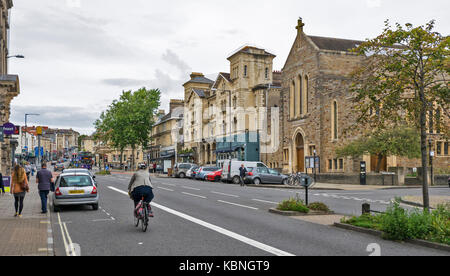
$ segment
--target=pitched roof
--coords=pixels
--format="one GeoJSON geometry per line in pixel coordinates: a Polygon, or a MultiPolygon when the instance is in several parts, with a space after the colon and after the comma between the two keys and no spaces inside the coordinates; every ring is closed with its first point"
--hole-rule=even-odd
{"type": "Polygon", "coordinates": [[[205,95],[205,91],[200,89],[196,89],[195,88],[191,89],[201,98],[203,98],[207,95],[205,95]]]}
{"type": "Polygon", "coordinates": [[[200,83],[209,84],[213,85],[212,84],[215,82],[203,76],[198,76],[196,77],[195,77],[190,80],[183,85],[186,85],[188,83],[200,83]]]}
{"type": "Polygon", "coordinates": [[[335,38],[324,37],[314,36],[308,36],[319,49],[327,50],[340,51],[347,51],[349,50],[357,47],[365,41],[362,41],[354,40],[335,38]]]}

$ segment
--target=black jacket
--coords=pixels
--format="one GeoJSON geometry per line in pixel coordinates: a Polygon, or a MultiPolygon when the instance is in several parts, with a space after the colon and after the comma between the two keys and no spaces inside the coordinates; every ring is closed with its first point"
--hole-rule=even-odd
{"type": "Polygon", "coordinates": [[[244,178],[246,176],[247,170],[245,167],[240,167],[239,170],[240,172],[240,176],[244,178]]]}

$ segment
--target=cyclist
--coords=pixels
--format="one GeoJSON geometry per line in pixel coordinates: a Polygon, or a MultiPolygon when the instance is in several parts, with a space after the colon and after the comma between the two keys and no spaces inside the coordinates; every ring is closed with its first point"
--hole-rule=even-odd
{"type": "Polygon", "coordinates": [[[134,202],[135,210],[142,198],[144,198],[144,202],[148,204],[149,217],[153,217],[153,213],[151,209],[150,204],[154,197],[153,191],[153,187],[151,182],[150,175],[147,170],[145,166],[140,168],[134,173],[132,177],[128,186],[128,193],[130,197],[134,202]]]}

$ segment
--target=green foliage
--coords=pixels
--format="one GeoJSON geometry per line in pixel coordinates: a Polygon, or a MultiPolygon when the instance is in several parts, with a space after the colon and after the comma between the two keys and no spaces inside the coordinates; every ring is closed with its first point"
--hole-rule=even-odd
{"type": "Polygon", "coordinates": [[[96,173],[98,175],[111,175],[111,173],[112,172],[103,170],[96,173]]]}
{"type": "Polygon", "coordinates": [[[336,149],[336,154],[340,157],[350,156],[355,157],[361,156],[366,153],[368,153],[372,155],[383,156],[395,155],[410,158],[420,158],[421,149],[420,148],[420,135],[416,129],[403,126],[395,128],[377,131],[373,132],[343,146],[336,149]]]}
{"type": "Polygon", "coordinates": [[[146,148],[150,142],[150,133],[154,123],[154,117],[160,104],[160,96],[161,92],[157,89],[148,90],[144,87],[136,91],[124,91],[118,100],[114,100],[107,110],[101,114],[100,118],[95,122],[96,132],[94,136],[95,139],[109,145],[118,150],[123,151],[126,147],[130,147],[134,150],[139,146],[146,148]]]}
{"type": "Polygon", "coordinates": [[[329,207],[325,204],[321,202],[313,202],[315,203],[310,203],[307,207],[312,210],[317,211],[330,212],[330,211],[329,207]]]}
{"type": "Polygon", "coordinates": [[[309,208],[305,206],[303,201],[297,199],[291,198],[288,200],[286,200],[280,203],[277,208],[278,210],[287,211],[295,211],[303,213],[307,213],[309,212],[309,208]]]}
{"type": "Polygon", "coordinates": [[[377,215],[366,214],[359,217],[353,217],[347,220],[345,218],[340,221],[343,223],[345,223],[360,227],[373,229],[380,230],[381,228],[381,216],[377,215]]]}
{"type": "Polygon", "coordinates": [[[352,90],[355,94],[355,107],[359,113],[358,122],[373,129],[381,129],[394,126],[405,121],[424,132],[426,125],[426,116],[433,110],[434,127],[438,126],[442,133],[448,133],[449,127],[444,118],[448,116],[450,97],[447,77],[450,72],[449,59],[450,38],[433,31],[435,24],[434,20],[423,26],[416,27],[408,23],[404,27],[397,23],[394,29],[387,20],[385,24],[385,28],[381,34],[375,38],[367,41],[352,51],[368,57],[362,67],[354,72],[352,90]]]}
{"type": "Polygon", "coordinates": [[[383,231],[383,237],[387,239],[403,241],[413,239],[419,239],[432,241],[450,245],[450,204],[441,205],[431,213],[417,209],[410,212],[400,207],[398,202],[394,202],[394,204],[388,207],[386,213],[378,215],[374,215],[366,214],[359,217],[353,217],[350,219],[344,219],[340,222],[362,227],[383,231]]]}

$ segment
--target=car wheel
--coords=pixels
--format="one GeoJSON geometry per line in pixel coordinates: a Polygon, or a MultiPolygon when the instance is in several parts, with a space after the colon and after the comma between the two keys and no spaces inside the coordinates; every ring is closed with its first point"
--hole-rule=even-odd
{"type": "Polygon", "coordinates": [[[233,183],[236,184],[240,184],[240,177],[236,176],[234,176],[232,180],[233,183]]]}
{"type": "Polygon", "coordinates": [[[214,181],[216,182],[220,182],[221,181],[221,177],[220,176],[216,176],[214,181]]]}
{"type": "Polygon", "coordinates": [[[184,173],[180,173],[179,176],[181,178],[185,178],[185,174],[184,173]]]}
{"type": "Polygon", "coordinates": [[[286,177],[284,180],[283,178],[282,184],[284,185],[288,185],[288,180],[286,177]]]}
{"type": "Polygon", "coordinates": [[[256,185],[260,185],[261,184],[261,180],[259,178],[255,178],[253,181],[254,184],[256,185]]]}
{"type": "Polygon", "coordinates": [[[92,206],[93,210],[98,210],[99,206],[98,204],[93,204],[92,206]]]}
{"type": "Polygon", "coordinates": [[[53,210],[55,213],[60,212],[61,209],[59,209],[61,208],[55,205],[53,205],[53,210]]]}

